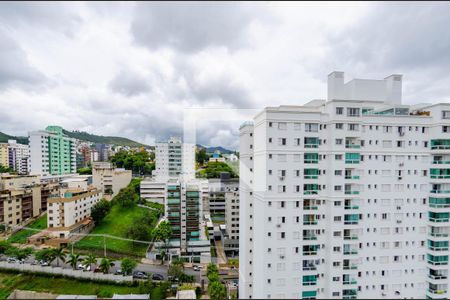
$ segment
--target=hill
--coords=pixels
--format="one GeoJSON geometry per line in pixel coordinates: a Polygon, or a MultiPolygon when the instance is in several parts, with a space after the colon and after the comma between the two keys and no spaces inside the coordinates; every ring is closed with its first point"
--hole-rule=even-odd
{"type": "Polygon", "coordinates": [[[17,140],[18,143],[24,144],[28,144],[28,137],[15,136],[11,136],[4,133],[0,132],[0,143],[5,143],[10,139],[17,140]]]}
{"type": "Polygon", "coordinates": [[[71,131],[63,130],[64,133],[70,137],[80,140],[86,141],[94,143],[115,144],[115,145],[135,147],[146,146],[148,146],[137,142],[136,142],[127,138],[122,137],[110,136],[105,136],[90,134],[86,132],[78,131],[71,131]]]}
{"type": "MultiPolygon", "coordinates": [[[[123,137],[109,136],[103,136],[91,134],[85,132],[77,131],[68,131],[63,129],[63,132],[70,137],[80,140],[95,143],[113,144],[116,145],[133,147],[148,146],[123,137]]],[[[24,144],[28,144],[28,137],[17,136],[13,136],[0,132],[0,143],[4,143],[8,141],[8,139],[15,139],[19,143],[24,144]]]]}
{"type": "Polygon", "coordinates": [[[235,152],[236,151],[229,150],[224,148],[220,146],[212,147],[206,147],[199,144],[196,144],[197,148],[205,149],[206,151],[206,153],[213,153],[217,150],[220,151],[221,154],[230,154],[235,152]]]}

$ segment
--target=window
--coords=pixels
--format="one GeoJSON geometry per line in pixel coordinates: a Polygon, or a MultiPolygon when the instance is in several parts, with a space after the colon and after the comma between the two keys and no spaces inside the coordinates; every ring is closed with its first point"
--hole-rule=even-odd
{"type": "Polygon", "coordinates": [[[344,108],[342,107],[336,107],[336,115],[342,115],[344,110],[344,108]]]}
{"type": "Polygon", "coordinates": [[[336,123],[335,126],[336,129],[343,129],[343,123],[336,123]]]}
{"type": "Polygon", "coordinates": [[[450,132],[450,126],[442,126],[442,132],[446,133],[450,132]]]}
{"type": "Polygon", "coordinates": [[[279,122],[278,125],[278,129],[282,130],[286,130],[287,128],[287,123],[285,122],[279,122]]]}
{"type": "Polygon", "coordinates": [[[351,131],[359,131],[359,124],[348,124],[348,130],[351,131]]]}
{"type": "Polygon", "coordinates": [[[318,132],[318,124],[314,123],[306,123],[305,126],[305,131],[308,132],[318,132]]]}
{"type": "Polygon", "coordinates": [[[450,111],[442,111],[442,119],[450,119],[450,111]]]}
{"type": "Polygon", "coordinates": [[[343,139],[337,139],[335,140],[336,142],[335,141],[336,145],[342,145],[343,143],[343,139]]]}
{"type": "Polygon", "coordinates": [[[271,122],[269,122],[269,127],[272,127],[273,123],[271,122]]]}
{"type": "Polygon", "coordinates": [[[281,145],[286,145],[286,138],[279,138],[278,140],[278,144],[281,145]]]}
{"type": "Polygon", "coordinates": [[[347,108],[347,116],[356,117],[360,116],[360,109],[358,108],[347,108]]]}

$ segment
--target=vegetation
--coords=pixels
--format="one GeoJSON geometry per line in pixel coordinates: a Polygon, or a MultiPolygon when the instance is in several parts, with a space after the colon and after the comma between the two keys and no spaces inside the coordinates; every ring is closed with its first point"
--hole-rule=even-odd
{"type": "Polygon", "coordinates": [[[32,229],[22,229],[15,233],[13,235],[8,238],[8,241],[12,243],[19,243],[24,244],[27,242],[27,238],[37,233],[42,230],[47,228],[47,216],[45,213],[44,215],[40,217],[36,220],[27,226],[27,227],[32,229]]]}
{"type": "Polygon", "coordinates": [[[111,203],[104,199],[102,199],[91,207],[91,216],[95,224],[99,224],[101,222],[111,209],[111,203]]]}
{"type": "Polygon", "coordinates": [[[68,257],[67,263],[75,270],[77,267],[78,263],[82,261],[82,259],[79,254],[69,254],[69,259],[68,257]]]}
{"type": "Polygon", "coordinates": [[[92,175],[92,166],[87,166],[89,167],[79,168],[77,171],[78,174],[83,175],[92,175]]]}
{"type": "Polygon", "coordinates": [[[146,150],[138,151],[130,150],[132,151],[121,150],[123,151],[120,151],[110,158],[110,161],[120,168],[124,168],[128,170],[132,170],[133,174],[147,175],[151,175],[153,169],[155,169],[155,165],[152,161],[152,157],[146,150]]]}
{"type": "MultiPolygon", "coordinates": [[[[126,238],[126,234],[132,224],[143,215],[149,213],[155,215],[154,223],[149,225],[152,229],[156,224],[156,213],[145,208],[142,208],[135,205],[130,207],[123,208],[118,205],[113,205],[111,210],[107,215],[100,223],[96,225],[92,232],[94,234],[106,234],[119,237],[126,238]]],[[[106,238],[105,240],[108,254],[124,254],[132,256],[144,256],[148,245],[143,243],[138,244],[125,240],[106,238]]],[[[104,238],[97,236],[87,236],[75,244],[75,248],[88,251],[85,252],[91,253],[93,251],[99,255],[103,255],[104,243],[104,238]]]]}
{"type": "Polygon", "coordinates": [[[152,238],[156,241],[159,241],[164,243],[164,247],[162,250],[160,247],[161,263],[165,262],[164,261],[164,258],[168,250],[167,251],[169,240],[172,235],[172,230],[168,221],[161,221],[158,226],[152,230],[151,234],[152,238]]]}
{"type": "Polygon", "coordinates": [[[150,234],[153,228],[153,226],[157,221],[157,217],[155,213],[151,213],[148,209],[137,219],[129,226],[126,233],[126,237],[136,240],[145,241],[150,241],[150,234]]]}
{"type": "Polygon", "coordinates": [[[199,171],[198,173],[198,177],[207,178],[220,178],[220,173],[225,172],[226,172],[230,173],[230,177],[234,178],[237,177],[237,176],[234,170],[227,164],[223,162],[209,162],[206,167],[206,168],[199,171]]]}
{"type": "Polygon", "coordinates": [[[4,166],[0,164],[0,173],[15,173],[15,171],[11,168],[7,166],[4,166]]]}
{"type": "Polygon", "coordinates": [[[29,247],[21,249],[16,247],[12,247],[14,246],[10,247],[5,251],[6,256],[7,255],[13,257],[19,260],[21,260],[25,259],[33,253],[33,248],[29,247]]]}
{"type": "Polygon", "coordinates": [[[28,137],[16,136],[7,135],[7,134],[0,132],[0,143],[7,143],[9,139],[10,140],[16,140],[18,143],[23,144],[29,144],[28,137]]]}
{"type": "Polygon", "coordinates": [[[99,265],[99,269],[105,274],[107,274],[112,266],[114,266],[113,260],[111,259],[106,258],[102,258],[102,259],[99,265]]]}
{"type": "Polygon", "coordinates": [[[196,161],[199,165],[203,165],[206,161],[207,162],[210,156],[207,154],[205,149],[200,148],[200,150],[196,151],[196,161]]]}
{"type": "Polygon", "coordinates": [[[164,215],[164,205],[162,204],[157,203],[153,202],[150,202],[143,199],[141,199],[140,204],[147,206],[155,210],[157,210],[160,216],[163,215],[164,215]]]}
{"type": "Polygon", "coordinates": [[[90,266],[91,270],[95,270],[94,269],[92,266],[93,264],[97,264],[97,259],[94,255],[90,254],[86,256],[83,260],[83,264],[86,266],[90,266]]]}
{"type": "Polygon", "coordinates": [[[173,259],[169,266],[168,271],[168,275],[176,278],[180,278],[184,273],[184,262],[179,259],[173,259]]]}
{"type": "Polygon", "coordinates": [[[150,294],[150,299],[155,300],[166,299],[167,297],[167,291],[170,287],[170,283],[168,282],[162,282],[158,284],[154,282],[149,278],[147,281],[143,281],[139,282],[138,293],[141,294],[150,294]]]}
{"type": "Polygon", "coordinates": [[[123,258],[121,262],[121,269],[124,275],[128,275],[132,274],[133,270],[135,269],[137,265],[136,261],[133,260],[128,258],[123,258]]]}
{"type": "Polygon", "coordinates": [[[137,147],[146,146],[142,144],[131,140],[127,138],[111,136],[103,136],[91,134],[85,132],[79,131],[71,131],[63,130],[64,133],[70,137],[80,140],[95,143],[109,144],[122,146],[137,147]]]}
{"type": "Polygon", "coordinates": [[[53,262],[56,258],[57,266],[58,268],[59,266],[59,262],[61,261],[64,263],[66,260],[66,251],[65,249],[60,247],[61,248],[57,248],[51,249],[50,255],[49,259],[50,258],[49,262],[53,262]]]}
{"type": "Polygon", "coordinates": [[[220,282],[218,270],[217,266],[214,264],[210,263],[207,267],[207,275],[209,282],[208,286],[208,290],[209,298],[213,300],[217,300],[226,299],[227,297],[227,293],[225,285],[220,282]]]}
{"type": "Polygon", "coordinates": [[[0,299],[6,299],[10,293],[17,289],[22,290],[27,290],[39,292],[46,292],[56,294],[71,294],[92,295],[96,295],[100,298],[111,298],[115,294],[122,294],[139,293],[139,286],[131,286],[109,283],[83,280],[79,280],[72,278],[65,278],[61,276],[57,276],[20,273],[3,271],[0,271],[0,299]]]}

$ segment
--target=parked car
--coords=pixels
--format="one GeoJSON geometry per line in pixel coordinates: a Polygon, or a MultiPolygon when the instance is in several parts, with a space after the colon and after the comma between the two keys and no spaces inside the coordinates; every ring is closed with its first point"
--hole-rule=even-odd
{"type": "Polygon", "coordinates": [[[19,261],[19,260],[15,258],[9,257],[7,260],[8,263],[18,263],[19,261]]]}
{"type": "Polygon", "coordinates": [[[179,279],[176,277],[172,276],[168,276],[168,281],[173,282],[178,282],[179,279]]]}
{"type": "Polygon", "coordinates": [[[45,267],[46,266],[50,266],[50,264],[46,261],[40,260],[42,261],[37,262],[42,266],[45,267]]]}
{"type": "Polygon", "coordinates": [[[201,268],[199,266],[195,265],[193,267],[194,271],[201,271],[201,268]]]}
{"type": "Polygon", "coordinates": [[[164,276],[160,274],[156,274],[156,273],[152,275],[152,280],[156,280],[160,281],[164,280],[164,276]]]}
{"type": "Polygon", "coordinates": [[[78,263],[77,270],[84,270],[85,267],[84,264],[79,264],[78,263]]]}
{"type": "Polygon", "coordinates": [[[141,271],[135,271],[133,274],[133,278],[138,279],[148,279],[148,277],[146,273],[141,271]]]}
{"type": "Polygon", "coordinates": [[[123,274],[121,269],[117,269],[114,273],[116,275],[122,275],[123,274]]]}

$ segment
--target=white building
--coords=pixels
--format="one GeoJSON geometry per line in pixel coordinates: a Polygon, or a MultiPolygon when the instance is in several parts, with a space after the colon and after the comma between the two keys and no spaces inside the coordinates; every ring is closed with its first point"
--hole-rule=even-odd
{"type": "MultiPolygon", "coordinates": [[[[69,189],[64,189],[64,194],[57,198],[50,198],[48,201],[48,212],[47,217],[48,227],[48,231],[51,236],[59,238],[68,238],[75,233],[80,233],[93,224],[89,218],[92,206],[102,199],[102,193],[99,189],[93,188],[89,188],[86,190],[80,187],[77,188],[69,189]]],[[[75,182],[70,180],[69,184],[73,184],[75,182]]]]}
{"type": "Polygon", "coordinates": [[[17,140],[8,140],[9,163],[9,166],[15,170],[18,174],[23,175],[28,174],[29,170],[28,169],[30,153],[30,149],[28,145],[17,143],[17,140]]]}
{"type": "Polygon", "coordinates": [[[328,76],[328,100],[313,100],[302,106],[288,106],[268,107],[254,117],[253,123],[244,123],[240,129],[240,273],[239,298],[448,298],[448,277],[450,193],[450,108],[448,103],[412,105],[401,105],[402,75],[393,75],[381,80],[356,79],[344,84],[344,73],[334,72],[328,76]]]}
{"type": "Polygon", "coordinates": [[[145,199],[146,201],[153,202],[165,205],[165,202],[167,191],[166,189],[167,183],[166,181],[158,181],[151,178],[146,177],[141,181],[140,186],[140,192],[141,198],[145,199]]]}
{"type": "Polygon", "coordinates": [[[93,185],[100,189],[104,195],[106,200],[111,200],[114,196],[118,194],[121,189],[126,187],[131,181],[132,177],[132,171],[121,168],[114,168],[112,164],[108,162],[94,162],[92,166],[93,185]]]}
{"type": "Polygon", "coordinates": [[[195,145],[187,143],[183,143],[180,138],[171,137],[168,142],[156,143],[156,148],[155,152],[156,164],[154,173],[156,176],[157,180],[178,179],[181,174],[185,180],[187,180],[195,178],[195,145]]]}

